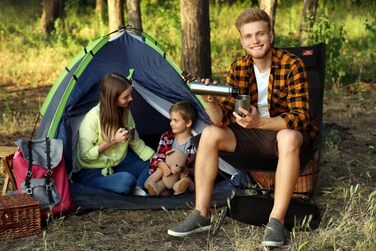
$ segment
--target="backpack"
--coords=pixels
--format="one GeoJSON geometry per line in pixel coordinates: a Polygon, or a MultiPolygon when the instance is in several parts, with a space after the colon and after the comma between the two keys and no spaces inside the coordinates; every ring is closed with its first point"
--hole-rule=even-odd
{"type": "Polygon", "coordinates": [[[70,194],[68,177],[66,172],[63,154],[63,147],[62,140],[45,138],[30,141],[24,140],[18,140],[16,143],[18,147],[13,159],[13,165],[18,191],[28,194],[42,202],[42,216],[46,217],[51,214],[55,215],[67,213],[73,211],[73,202],[70,194]]]}

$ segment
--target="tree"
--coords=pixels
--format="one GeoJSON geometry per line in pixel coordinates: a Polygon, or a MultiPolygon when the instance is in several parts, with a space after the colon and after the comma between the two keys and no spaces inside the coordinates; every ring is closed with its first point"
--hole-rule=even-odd
{"type": "Polygon", "coordinates": [[[129,25],[142,31],[142,21],[141,17],[140,0],[127,0],[128,19],[128,21],[129,25]]]}
{"type": "Polygon", "coordinates": [[[54,24],[57,18],[63,16],[64,4],[64,0],[43,0],[43,8],[41,20],[41,28],[43,33],[47,35],[51,33],[54,28],[54,24]]]}
{"type": "Polygon", "coordinates": [[[181,18],[182,34],[182,55],[181,64],[183,69],[195,76],[206,78],[210,78],[212,73],[211,70],[210,28],[209,15],[209,0],[181,0],[180,3],[181,18]]]}
{"type": "Polygon", "coordinates": [[[259,0],[259,5],[260,9],[262,9],[270,16],[271,22],[271,27],[273,31],[274,29],[275,17],[277,5],[277,0],[259,0]]]}
{"type": "Polygon", "coordinates": [[[111,32],[116,30],[120,27],[123,27],[124,25],[124,17],[123,0],[108,0],[108,9],[109,27],[109,31],[111,32]]]}
{"type": "Polygon", "coordinates": [[[95,11],[97,15],[101,18],[101,21],[104,21],[105,11],[106,4],[106,0],[96,0],[96,4],[95,11]]]}
{"type": "Polygon", "coordinates": [[[307,45],[308,32],[309,28],[312,28],[314,24],[316,13],[317,8],[318,4],[318,0],[304,0],[301,20],[299,34],[300,40],[300,44],[303,45],[307,45]]]}

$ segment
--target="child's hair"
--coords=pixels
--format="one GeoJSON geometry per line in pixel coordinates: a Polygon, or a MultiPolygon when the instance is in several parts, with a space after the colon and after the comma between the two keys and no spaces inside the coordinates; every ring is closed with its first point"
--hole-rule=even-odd
{"type": "Polygon", "coordinates": [[[117,73],[108,73],[102,78],[100,86],[100,122],[104,138],[106,141],[110,141],[112,137],[120,127],[125,127],[127,119],[126,118],[129,108],[124,109],[118,106],[118,97],[126,90],[131,86],[131,81],[127,79],[122,75],[117,73]]]}
{"type": "Polygon", "coordinates": [[[269,16],[264,10],[257,8],[249,8],[245,10],[237,17],[235,24],[235,25],[239,32],[240,32],[241,27],[245,24],[253,22],[262,21],[263,21],[267,22],[269,30],[270,32],[271,30],[271,21],[269,16]]]}
{"type": "Polygon", "coordinates": [[[181,115],[183,119],[187,122],[191,119],[192,123],[193,126],[197,118],[198,114],[197,115],[197,110],[194,105],[190,101],[186,100],[176,102],[174,105],[172,105],[169,111],[170,115],[173,112],[175,112],[181,115]]]}

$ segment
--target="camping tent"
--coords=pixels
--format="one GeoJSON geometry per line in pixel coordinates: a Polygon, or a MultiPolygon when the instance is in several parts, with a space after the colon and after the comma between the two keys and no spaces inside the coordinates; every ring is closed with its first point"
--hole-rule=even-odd
{"type": "MultiPolygon", "coordinates": [[[[63,139],[64,153],[68,175],[74,171],[74,159],[79,125],[83,117],[99,100],[99,83],[102,76],[109,72],[116,72],[127,76],[130,69],[135,69],[133,77],[134,99],[131,108],[140,137],[151,147],[156,148],[161,133],[169,129],[168,111],[171,105],[177,101],[183,99],[190,100],[198,110],[199,117],[194,129],[194,133],[200,133],[209,122],[199,98],[191,94],[188,86],[182,77],[180,68],[161,50],[156,41],[146,34],[129,28],[125,28],[103,37],[93,42],[75,57],[56,82],[49,93],[41,110],[42,120],[34,138],[42,138],[46,137],[63,139]]],[[[73,184],[71,188],[77,205],[82,209],[103,208],[131,208],[135,209],[144,208],[173,208],[186,207],[188,202],[192,202],[194,194],[187,194],[179,196],[168,196],[153,198],[141,198],[116,194],[97,189],[86,187],[87,193],[83,194],[75,194],[75,188],[83,185],[73,184]]],[[[214,204],[224,204],[233,187],[227,183],[219,183],[214,193],[214,204]]],[[[220,168],[231,175],[236,174],[236,170],[221,159],[220,168]]]]}

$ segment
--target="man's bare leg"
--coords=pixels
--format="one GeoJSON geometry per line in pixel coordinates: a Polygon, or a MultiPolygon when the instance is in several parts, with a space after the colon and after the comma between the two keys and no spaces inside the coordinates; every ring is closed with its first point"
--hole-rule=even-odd
{"type": "Polygon", "coordinates": [[[212,192],[218,171],[219,151],[235,152],[236,142],[235,137],[233,133],[230,129],[213,126],[209,126],[204,129],[201,136],[195,163],[195,179],[196,199],[195,208],[200,211],[201,215],[208,218],[212,196],[212,192]]]}
{"type": "Polygon", "coordinates": [[[274,205],[271,213],[269,218],[277,218],[283,225],[284,220],[290,201],[297,178],[299,174],[300,166],[300,160],[299,156],[300,152],[300,148],[303,143],[303,138],[302,134],[298,131],[289,129],[283,129],[277,133],[277,138],[279,157],[276,173],[275,184],[274,205]]]}

